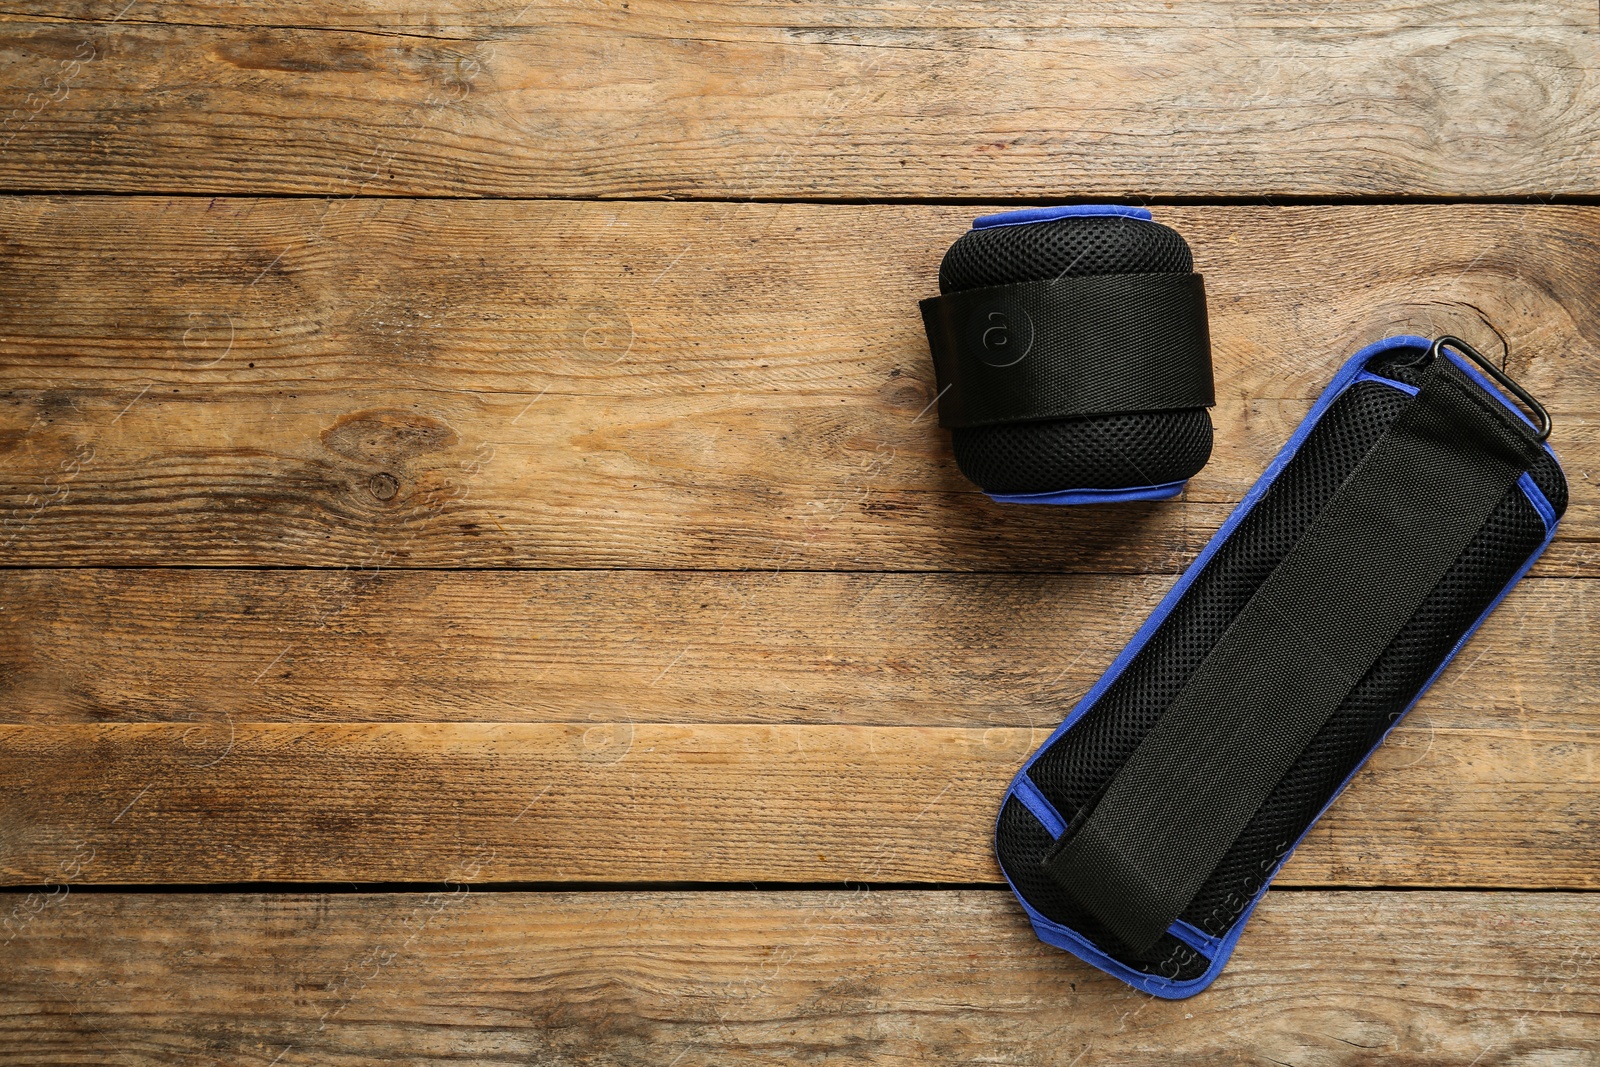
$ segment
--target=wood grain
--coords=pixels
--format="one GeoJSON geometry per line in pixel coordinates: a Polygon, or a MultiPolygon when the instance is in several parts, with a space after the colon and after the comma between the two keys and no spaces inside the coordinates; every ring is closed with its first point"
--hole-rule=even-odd
{"type": "MultiPolygon", "coordinates": [[[[0,721],[18,724],[174,721],[229,715],[237,722],[680,722],[1053,727],[1107,667],[1172,584],[1170,576],[620,572],[255,571],[158,569],[0,571],[0,721]]],[[[1451,729],[1600,730],[1600,646],[1594,628],[1600,582],[1530,577],[1501,605],[1424,698],[1413,721],[1451,729]]]]}
{"type": "MultiPolygon", "coordinates": [[[[815,29],[1076,29],[1084,32],[1163,29],[1186,19],[1195,28],[1272,31],[1279,35],[1337,28],[1370,31],[1455,27],[1493,30],[1513,26],[1576,30],[1594,27],[1595,15],[1586,6],[1561,0],[1524,11],[1480,0],[1401,0],[1395,4],[1353,3],[1332,10],[1319,0],[1274,0],[1270,3],[1216,2],[1209,0],[1130,0],[1110,8],[1024,0],[958,0],[929,7],[918,0],[859,0],[853,3],[811,4],[783,13],[783,27],[815,29]]],[[[512,0],[448,0],[419,4],[404,0],[364,0],[332,7],[321,0],[263,0],[245,7],[226,0],[142,0],[124,11],[125,0],[40,0],[29,5],[29,15],[0,15],[9,19],[46,19],[139,25],[181,23],[200,26],[364,30],[394,34],[465,37],[475,29],[534,28],[561,17],[607,16],[620,21],[672,17],[683,23],[761,27],[777,23],[775,6],[762,0],[693,0],[689,3],[641,0],[622,10],[592,3],[587,9],[512,0]]]]}
{"type": "MultiPolygon", "coordinates": [[[[236,722],[225,713],[180,725],[0,726],[0,881],[43,885],[74,855],[91,852],[80,879],[107,884],[278,881],[436,881],[477,856],[477,881],[998,882],[989,840],[1004,784],[1049,729],[746,725],[546,724],[263,725],[236,722]]],[[[1595,849],[1596,737],[1592,731],[1447,730],[1424,725],[1399,729],[1314,831],[1284,873],[1285,884],[1592,888],[1600,885],[1600,850],[1595,849]]]]}
{"type": "Polygon", "coordinates": [[[11,1065],[107,1062],[187,1067],[220,1062],[303,1065],[507,1063],[685,1066],[795,1062],[1255,1065],[1582,1065],[1600,1058],[1600,915],[1591,896],[1562,894],[1272,892],[1257,911],[1228,968],[1205,994],[1183,1002],[1156,1001],[1037,941],[1006,892],[478,893],[457,885],[432,894],[163,896],[69,893],[24,914],[0,948],[0,1042],[11,1065]]]}
{"type": "Polygon", "coordinates": [[[1398,332],[1457,333],[1499,352],[1552,404],[1575,501],[1540,574],[1599,574],[1600,492],[1596,487],[1600,314],[1589,293],[1600,268],[1600,208],[1455,206],[1160,209],[1194,246],[1210,292],[1219,389],[1217,452],[1180,503],[1048,510],[994,505],[960,478],[929,408],[931,369],[913,304],[932,289],[939,256],[981,207],[15,198],[0,204],[0,298],[9,310],[0,351],[0,542],[12,565],[219,565],[1176,572],[1193,556],[1288,435],[1341,361],[1362,344],[1398,332]]]}
{"type": "Polygon", "coordinates": [[[0,886],[0,1027],[0,1061],[9,1064],[610,1064],[878,1063],[1578,1065],[1600,1062],[1599,913],[1600,791],[1600,648],[1591,611],[1600,571],[1600,206],[1382,201],[1600,195],[1600,41],[1593,3],[1157,0],[730,2],[46,0],[0,16],[0,190],[0,262],[0,886]],[[1183,1004],[1155,1001],[1036,941],[1000,879],[989,838],[1004,783],[1112,657],[1247,488],[1346,354],[1394,332],[1461,333],[1495,354],[1554,409],[1574,499],[1558,542],[1302,844],[1214,990],[1183,1004]],[[1115,509],[996,507],[961,479],[929,411],[931,373],[913,307],[979,204],[1063,198],[1355,198],[1365,206],[1164,207],[1207,275],[1220,386],[1215,458],[1180,501],[1115,509]],[[228,883],[439,883],[436,893],[218,893],[228,883]]]}
{"type": "Polygon", "coordinates": [[[835,4],[797,15],[792,4],[580,4],[543,0],[519,9],[449,8],[414,35],[389,28],[419,22],[415,11],[363,5],[344,18],[368,32],[321,29],[323,6],[289,2],[249,15],[228,4],[55,4],[41,9],[102,20],[83,24],[12,15],[0,64],[0,96],[8,100],[0,181],[7,189],[555,197],[824,198],[1183,195],[1492,195],[1600,192],[1600,72],[1593,5],[1563,0],[1530,19],[1524,5],[1489,0],[1398,7],[1378,2],[1288,8],[1275,15],[1229,0],[1142,5],[1119,17],[1086,0],[1020,5],[835,4]],[[288,19],[272,27],[183,25],[197,6],[228,22],[288,19]]]}

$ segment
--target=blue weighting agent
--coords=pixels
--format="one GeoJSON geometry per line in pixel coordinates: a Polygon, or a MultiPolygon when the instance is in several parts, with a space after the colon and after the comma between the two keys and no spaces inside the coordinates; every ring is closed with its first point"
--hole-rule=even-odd
{"type": "Polygon", "coordinates": [[[1002,802],[995,833],[999,863],[1039,937],[1142,990],[1167,998],[1185,998],[1205,988],[1222,969],[1272,877],[1344,785],[1550,542],[1567,501],[1567,483],[1546,441],[1550,420],[1539,404],[1465,342],[1399,336],[1364,348],[1346,363],[1269,467],[1105,674],[1015,777],[1002,802]],[[1535,414],[1536,424],[1509,401],[1508,392],[1535,414]]]}
{"type": "Polygon", "coordinates": [[[1177,495],[1211,455],[1213,386],[1203,283],[1184,238],[1143,209],[1117,206],[1076,206],[1021,210],[981,218],[947,250],[939,270],[940,295],[920,302],[936,372],[939,422],[951,432],[954,456],[962,473],[998,502],[1011,503],[1085,504],[1166,499],[1177,495]]]}

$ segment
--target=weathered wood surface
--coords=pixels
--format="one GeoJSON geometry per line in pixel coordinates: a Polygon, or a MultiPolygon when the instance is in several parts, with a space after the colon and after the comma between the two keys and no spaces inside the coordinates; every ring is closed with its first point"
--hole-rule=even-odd
{"type": "Polygon", "coordinates": [[[323,30],[324,4],[278,3],[253,12],[229,4],[65,0],[11,18],[3,41],[0,185],[14,189],[412,195],[925,198],[1086,195],[1489,195],[1600,192],[1600,70],[1593,5],[1563,0],[1530,17],[1526,5],[1490,0],[1421,5],[1307,3],[1268,13],[1265,5],[1212,0],[1140,5],[1120,16],[1086,0],[1020,5],[875,3],[797,8],[794,4],[573,3],[553,0],[481,10],[465,4],[420,17],[414,8],[363,5],[342,18],[360,30],[323,30]],[[166,25],[198,18],[246,25],[166,25]],[[94,23],[48,21],[49,11],[94,23]],[[419,34],[392,31],[424,20],[419,34]]]}
{"type": "Polygon", "coordinates": [[[1180,503],[1081,509],[995,506],[961,479],[929,408],[931,370],[914,303],[933,289],[939,255],[981,207],[16,198],[0,203],[0,300],[8,310],[0,345],[0,542],[9,563],[897,570],[1178,571],[1197,551],[1296,424],[1341,361],[1362,344],[1396,332],[1455,332],[1510,355],[1512,369],[1552,405],[1575,502],[1540,574],[1597,574],[1600,503],[1590,472],[1600,460],[1600,314],[1590,292],[1600,269],[1600,208],[1522,206],[1164,208],[1159,215],[1189,237],[1210,291],[1219,388],[1217,452],[1180,503]]]}
{"type": "MultiPolygon", "coordinates": [[[[228,714],[239,722],[681,722],[1052,727],[1101,674],[1170,587],[1171,576],[663,572],[261,571],[156,568],[0,571],[0,721],[20,724],[185,721],[228,714]]],[[[1599,582],[1530,577],[1499,607],[1424,698],[1413,721],[1453,729],[1600,731],[1599,582]]]]}
{"type": "Polygon", "coordinates": [[[529,3],[524,0],[439,0],[425,4],[402,0],[366,0],[334,6],[322,0],[263,0],[246,6],[224,0],[118,0],[36,0],[26,14],[0,13],[0,20],[44,19],[125,24],[166,24],[273,29],[345,29],[451,38],[505,28],[539,28],[556,20],[589,17],[648,25],[651,19],[671,18],[682,25],[769,27],[780,22],[784,28],[811,30],[930,29],[1015,29],[1097,31],[1160,30],[1184,23],[1194,30],[1266,31],[1281,37],[1297,32],[1340,29],[1377,33],[1395,29],[1458,28],[1488,30],[1529,27],[1570,31],[1594,28],[1596,14],[1581,3],[1561,0],[1520,11],[1509,4],[1469,0],[1402,0],[1393,4],[1353,3],[1330,9],[1322,0],[1130,0],[1110,8],[1048,0],[957,0],[930,6],[919,0],[871,0],[846,4],[808,4],[788,11],[763,0],[641,0],[628,5],[529,3]]]}
{"type": "Polygon", "coordinates": [[[781,3],[321,0],[47,0],[0,16],[0,190],[309,195],[310,200],[25,196],[0,199],[0,719],[0,885],[0,978],[0,1059],[7,1064],[726,1064],[774,1062],[1571,1065],[1600,1063],[1600,918],[1593,893],[1499,891],[1600,889],[1600,643],[1592,617],[1600,535],[1600,208],[1511,204],[1160,208],[1193,243],[1211,295],[1219,384],[1217,454],[1179,503],[1104,509],[997,508],[962,481],[928,409],[931,376],[913,305],[980,201],[1105,196],[1391,198],[1600,194],[1600,39],[1592,3],[1205,0],[781,3]],[[1482,343],[1553,407],[1575,501],[1556,545],[1307,839],[1213,991],[1184,1004],[1154,1001],[1037,942],[1003,890],[662,892],[662,883],[1000,884],[989,841],[996,801],[1011,773],[1108,662],[1249,485],[1349,351],[1396,332],[1455,332],[1482,343]],[[350,881],[443,882],[435,894],[133,893],[91,886],[350,881]],[[479,883],[638,883],[622,892],[468,891],[479,883]],[[573,202],[550,198],[694,198],[712,203],[573,202]],[[839,203],[961,198],[973,207],[839,203]]]}
{"type": "Polygon", "coordinates": [[[0,946],[0,1041],[10,1064],[110,1063],[183,1067],[223,1063],[303,1065],[510,1063],[676,1067],[774,1062],[1252,1065],[1585,1065],[1600,1059],[1600,913],[1589,896],[1561,894],[1273,892],[1257,911],[1229,967],[1207,992],[1189,1001],[1165,1002],[1139,993],[1036,940],[1006,892],[478,893],[457,885],[431,894],[156,896],[74,893],[25,901],[4,897],[15,915],[0,946]]]}
{"type": "MultiPolygon", "coordinates": [[[[183,724],[0,727],[0,881],[44,885],[70,856],[92,850],[80,879],[109,885],[265,881],[429,881],[445,878],[468,853],[493,857],[479,877],[495,881],[998,882],[989,838],[998,801],[1009,777],[1049,728],[588,724],[263,725],[238,722],[224,711],[183,724]]],[[[1398,730],[1316,828],[1284,873],[1285,884],[1600,888],[1600,856],[1594,846],[1597,740],[1593,731],[1446,729],[1420,724],[1398,730]]]]}

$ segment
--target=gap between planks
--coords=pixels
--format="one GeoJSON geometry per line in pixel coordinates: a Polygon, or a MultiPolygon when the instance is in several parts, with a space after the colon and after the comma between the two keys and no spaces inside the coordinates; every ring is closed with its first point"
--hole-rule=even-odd
{"type": "Polygon", "coordinates": [[[234,191],[210,192],[175,189],[143,189],[135,193],[99,189],[63,187],[6,187],[0,195],[24,199],[53,197],[224,201],[270,199],[278,201],[368,201],[552,203],[579,203],[599,205],[677,203],[725,206],[748,205],[803,205],[840,207],[909,206],[1005,209],[1082,204],[1115,205],[1150,208],[1175,207],[1362,207],[1373,208],[1419,206],[1600,206],[1600,193],[1453,194],[1329,195],[1281,193],[1256,195],[1178,195],[1142,194],[1136,197],[1107,195],[1088,199],[1070,196],[988,196],[860,197],[819,195],[802,197],[752,196],[744,197],[677,195],[633,196],[412,193],[361,192],[335,198],[322,193],[234,191]]]}

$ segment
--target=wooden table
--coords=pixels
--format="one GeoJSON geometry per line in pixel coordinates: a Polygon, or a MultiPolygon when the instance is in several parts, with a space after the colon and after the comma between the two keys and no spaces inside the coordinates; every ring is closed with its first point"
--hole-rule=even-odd
{"type": "Polygon", "coordinates": [[[3,1064],[1194,1064],[1600,1064],[1600,201],[1600,12],[1585,3],[988,0],[824,2],[265,0],[36,0],[0,17],[0,561],[0,1046],[3,1064]],[[1485,347],[1553,409],[1573,500],[1558,540],[1300,849],[1215,987],[1186,1003],[1152,1000],[1035,941],[999,877],[987,835],[1013,770],[1109,662],[1356,347],[1394,332],[1456,333],[1485,347]],[[1216,454],[1179,501],[1083,509],[997,507],[961,479],[931,412],[931,369],[913,304],[933,291],[939,256],[975,213],[1066,198],[1147,203],[1189,238],[1210,290],[1218,385],[1216,454]]]}

